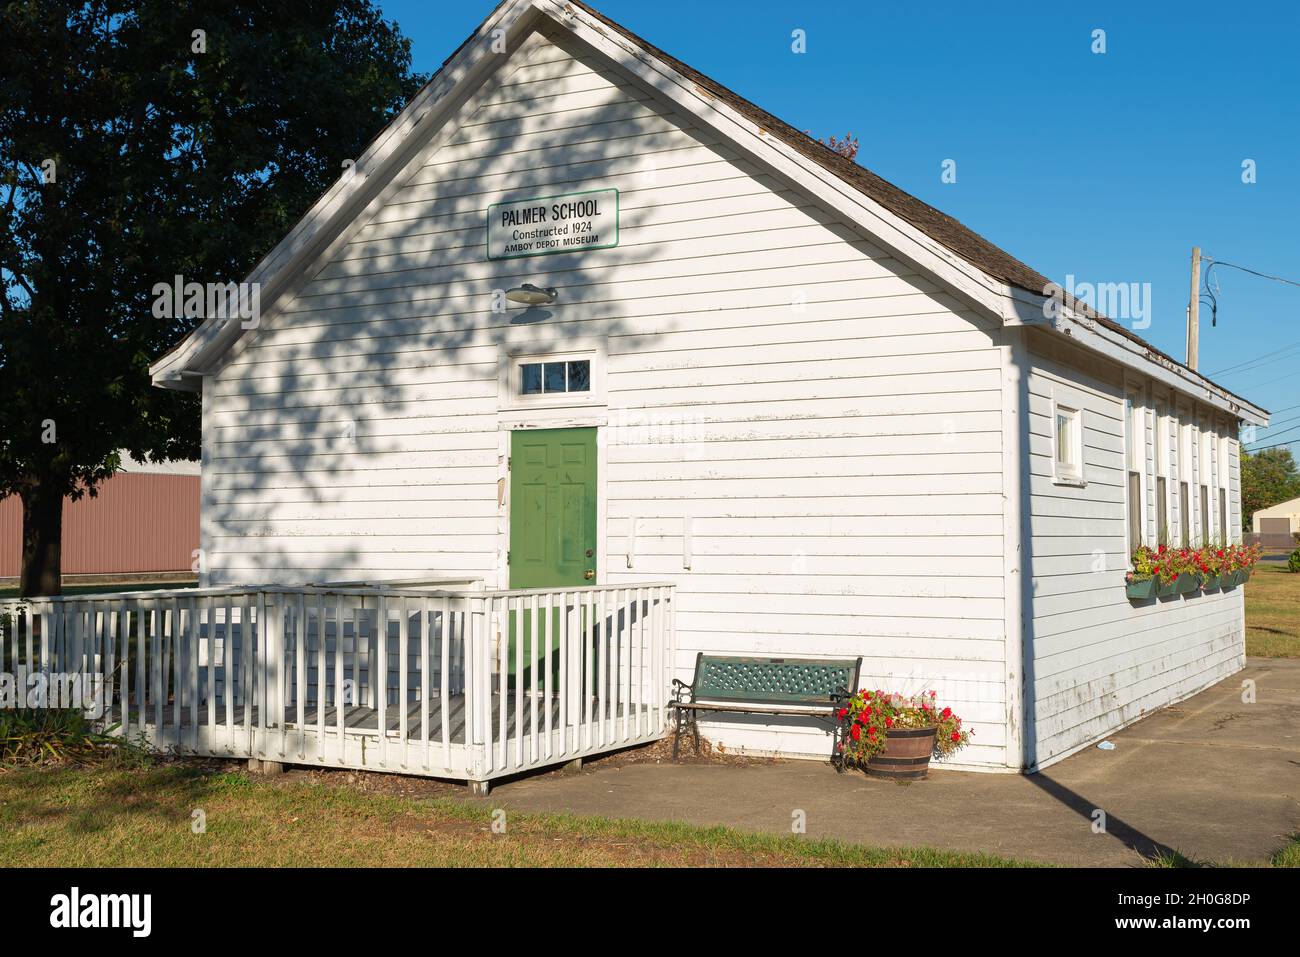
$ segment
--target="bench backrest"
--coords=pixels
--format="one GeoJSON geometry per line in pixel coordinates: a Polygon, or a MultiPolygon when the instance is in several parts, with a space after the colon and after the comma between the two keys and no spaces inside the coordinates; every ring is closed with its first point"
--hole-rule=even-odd
{"type": "Polygon", "coordinates": [[[829,704],[837,691],[856,690],[862,659],[844,660],[710,656],[702,653],[697,656],[692,698],[696,701],[713,701],[788,704],[829,704]]]}

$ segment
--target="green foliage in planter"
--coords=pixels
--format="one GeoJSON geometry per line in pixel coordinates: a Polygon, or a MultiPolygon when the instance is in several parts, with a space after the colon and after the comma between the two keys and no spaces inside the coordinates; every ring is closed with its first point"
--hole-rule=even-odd
{"type": "Polygon", "coordinates": [[[1141,545],[1130,558],[1132,569],[1126,576],[1129,597],[1144,597],[1140,590],[1132,587],[1146,581],[1156,581],[1156,595],[1163,597],[1194,592],[1200,588],[1230,587],[1243,581],[1260,558],[1261,547],[1232,544],[1207,544],[1199,547],[1175,548],[1162,544],[1154,549],[1141,545]]]}
{"type": "Polygon", "coordinates": [[[935,691],[909,696],[877,690],[862,689],[851,697],[837,713],[842,732],[840,748],[847,759],[863,764],[871,757],[883,751],[890,731],[896,729],[916,729],[935,727],[934,753],[945,756],[967,745],[973,732],[963,727],[962,720],[948,707],[940,708],[937,704],[935,691]]]}

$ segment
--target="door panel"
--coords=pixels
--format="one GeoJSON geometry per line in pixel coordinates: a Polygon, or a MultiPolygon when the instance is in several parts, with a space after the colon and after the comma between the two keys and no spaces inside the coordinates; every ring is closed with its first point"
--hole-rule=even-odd
{"type": "MultiPolygon", "coordinates": [[[[509,582],[510,589],[576,587],[595,583],[598,557],[596,534],[596,432],[595,428],[515,431],[511,434],[509,582]]],[[[524,682],[531,687],[532,631],[531,614],[524,612],[524,682]]],[[[558,656],[558,639],[555,635],[559,620],[558,608],[548,622],[539,622],[539,647],[545,649],[547,629],[551,628],[553,656],[558,656]]],[[[512,613],[509,620],[509,674],[516,674],[516,615],[512,613]]],[[[552,661],[551,675],[557,662],[552,661]]]]}

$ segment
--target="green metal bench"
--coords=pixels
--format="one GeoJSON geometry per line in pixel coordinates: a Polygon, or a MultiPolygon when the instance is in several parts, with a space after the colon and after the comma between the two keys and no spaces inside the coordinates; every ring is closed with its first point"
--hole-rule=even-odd
{"type": "MultiPolygon", "coordinates": [[[[688,725],[693,732],[696,751],[701,747],[697,716],[700,711],[765,714],[804,715],[832,718],[841,701],[857,687],[863,659],[846,660],[729,657],[698,654],[697,658],[693,680],[689,683],[673,679],[673,699],[670,705],[675,710],[676,720],[672,757],[677,760],[681,734],[688,725]]],[[[837,745],[839,721],[834,722],[837,745]]],[[[832,757],[836,757],[838,748],[833,748],[832,757]]]]}

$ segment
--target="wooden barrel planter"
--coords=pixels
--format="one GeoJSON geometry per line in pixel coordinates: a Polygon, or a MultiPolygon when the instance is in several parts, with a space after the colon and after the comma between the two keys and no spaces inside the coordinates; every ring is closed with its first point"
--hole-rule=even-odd
{"type": "Polygon", "coordinates": [[[867,770],[870,775],[899,780],[910,780],[926,778],[934,743],[936,730],[932,727],[919,729],[894,729],[888,732],[884,750],[867,761],[867,770]]]}

